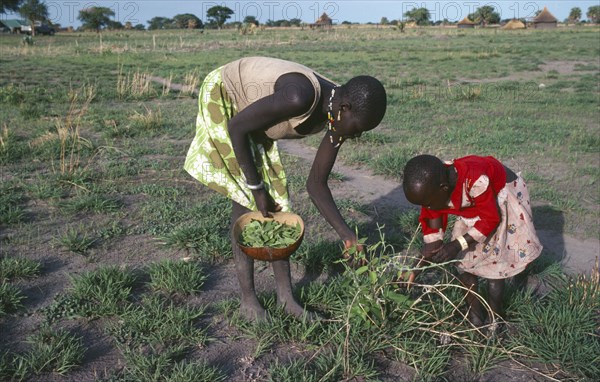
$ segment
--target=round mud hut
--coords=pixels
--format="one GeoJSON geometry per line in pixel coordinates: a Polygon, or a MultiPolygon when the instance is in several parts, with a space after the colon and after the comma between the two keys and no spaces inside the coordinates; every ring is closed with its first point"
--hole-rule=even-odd
{"type": "Polygon", "coordinates": [[[547,29],[556,28],[558,20],[548,11],[547,7],[543,7],[545,8],[532,20],[533,27],[537,29],[547,29]]]}
{"type": "Polygon", "coordinates": [[[324,12],[314,23],[310,24],[310,28],[313,29],[331,29],[333,24],[333,22],[331,18],[324,12]]]}
{"type": "Polygon", "coordinates": [[[465,18],[457,23],[457,27],[462,29],[473,28],[475,27],[476,23],[472,21],[467,17],[465,17],[465,18]]]}

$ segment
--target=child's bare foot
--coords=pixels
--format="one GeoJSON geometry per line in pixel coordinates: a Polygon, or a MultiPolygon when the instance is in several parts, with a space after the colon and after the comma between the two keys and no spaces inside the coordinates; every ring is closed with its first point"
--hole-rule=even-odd
{"type": "Polygon", "coordinates": [[[473,312],[473,310],[472,310],[470,311],[469,312],[467,318],[472,325],[477,328],[484,326],[484,321],[481,317],[481,316],[473,312]]]}
{"type": "Polygon", "coordinates": [[[252,322],[259,321],[264,321],[268,319],[268,315],[266,311],[260,304],[257,300],[256,302],[242,302],[240,306],[240,312],[243,318],[247,320],[252,322]]]}

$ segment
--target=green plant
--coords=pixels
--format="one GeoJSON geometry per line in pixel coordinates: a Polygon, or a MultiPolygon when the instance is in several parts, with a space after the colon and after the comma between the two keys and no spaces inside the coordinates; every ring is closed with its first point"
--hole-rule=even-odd
{"type": "Polygon", "coordinates": [[[556,365],[557,371],[566,378],[586,378],[595,379],[600,373],[600,344],[597,339],[598,317],[600,310],[600,273],[597,266],[589,276],[582,275],[564,280],[559,280],[554,282],[551,292],[540,301],[534,302],[529,295],[528,301],[517,306],[513,306],[513,314],[517,330],[515,334],[511,339],[515,345],[522,345],[529,356],[534,360],[545,363],[549,366],[556,365]]]}
{"type": "Polygon", "coordinates": [[[206,328],[202,329],[197,327],[198,320],[204,315],[205,307],[179,307],[159,295],[147,295],[142,298],[141,306],[133,306],[121,313],[119,321],[108,326],[109,330],[115,338],[117,342],[129,348],[134,349],[141,345],[147,345],[169,349],[175,349],[179,347],[183,349],[193,346],[200,346],[206,344],[208,340],[206,333],[206,328]]]}
{"type": "Polygon", "coordinates": [[[82,229],[79,231],[73,228],[70,228],[60,236],[55,241],[65,249],[76,254],[84,256],[88,254],[88,250],[96,243],[98,239],[91,236],[86,230],[82,229]]]}
{"type": "Polygon", "coordinates": [[[59,183],[54,180],[48,181],[40,177],[35,182],[28,185],[27,189],[29,193],[33,199],[38,199],[42,200],[51,199],[58,199],[63,196],[64,190],[59,183]]]}
{"type": "Polygon", "coordinates": [[[0,134],[0,164],[4,165],[9,163],[13,163],[18,161],[26,155],[30,151],[27,145],[23,143],[20,139],[13,134],[12,130],[9,130],[8,126],[5,122],[3,125],[2,131],[0,134]]]}
{"type": "Polygon", "coordinates": [[[105,226],[98,230],[98,234],[102,239],[106,240],[126,235],[129,230],[119,221],[112,221],[111,223],[105,226]]]}
{"type": "Polygon", "coordinates": [[[25,212],[23,208],[20,204],[24,201],[24,197],[22,195],[22,188],[12,184],[8,184],[5,186],[1,187],[0,202],[0,224],[11,225],[19,223],[23,221],[25,217],[25,212]]]}
{"type": "Polygon", "coordinates": [[[218,382],[226,380],[226,375],[216,367],[212,367],[203,361],[197,362],[187,362],[183,361],[175,364],[172,369],[170,376],[165,380],[168,382],[218,382]]]}
{"type": "Polygon", "coordinates": [[[8,283],[3,280],[0,280],[0,317],[17,310],[23,307],[22,302],[26,297],[22,293],[18,288],[13,285],[8,283]]]}
{"type": "Polygon", "coordinates": [[[19,86],[15,86],[15,84],[11,83],[7,85],[0,87],[0,102],[9,104],[14,105],[18,105],[23,102],[26,98],[26,94],[23,89],[19,86]]]}
{"type": "Polygon", "coordinates": [[[158,291],[162,291],[169,294],[178,294],[189,295],[199,292],[207,277],[203,272],[203,270],[197,262],[190,262],[165,260],[157,263],[152,263],[149,267],[150,282],[149,284],[152,289],[158,291]]]}
{"type": "Polygon", "coordinates": [[[241,232],[239,241],[243,245],[249,247],[264,247],[281,248],[286,247],[296,242],[300,236],[301,232],[301,227],[299,223],[294,226],[278,222],[274,220],[270,221],[265,221],[253,220],[245,225],[241,232]]]}
{"type": "Polygon", "coordinates": [[[319,240],[320,241],[312,241],[306,240],[292,256],[292,260],[305,267],[306,271],[312,273],[318,273],[327,267],[333,265],[339,258],[339,250],[340,246],[339,242],[319,240]]]}
{"type": "Polygon", "coordinates": [[[466,361],[468,369],[474,380],[475,379],[479,378],[485,373],[493,369],[496,365],[498,363],[509,358],[507,353],[498,340],[494,338],[490,338],[483,343],[475,342],[471,344],[465,344],[464,348],[466,352],[466,361]]]}
{"type": "Polygon", "coordinates": [[[85,349],[81,339],[64,330],[59,329],[55,330],[47,326],[43,326],[38,332],[30,337],[31,349],[25,354],[16,358],[13,362],[23,362],[25,366],[18,367],[18,378],[25,378],[24,373],[40,375],[43,372],[54,372],[60,374],[64,374],[79,366],[85,354],[85,349]]]}
{"type": "Polygon", "coordinates": [[[74,296],[70,294],[65,295],[60,295],[48,306],[42,309],[44,316],[50,324],[63,319],[73,319],[83,317],[92,317],[96,316],[97,308],[94,301],[78,296],[74,296]]]}
{"type": "Polygon", "coordinates": [[[2,257],[0,260],[0,280],[10,281],[19,278],[32,278],[38,276],[40,272],[41,263],[24,258],[6,257],[2,257]]]}
{"type": "Polygon", "coordinates": [[[230,242],[227,237],[223,238],[218,236],[215,237],[213,228],[203,224],[200,226],[185,226],[179,227],[163,236],[160,237],[161,243],[167,246],[182,250],[190,251],[199,254],[208,258],[225,255],[230,252],[230,242]]]}
{"type": "Polygon", "coordinates": [[[114,266],[104,266],[99,268],[94,271],[86,272],[71,278],[72,285],[68,293],[68,295],[77,301],[86,301],[90,303],[83,306],[92,309],[83,314],[89,317],[100,317],[120,314],[129,307],[128,301],[133,287],[137,281],[135,274],[130,270],[124,269],[114,266]]]}
{"type": "Polygon", "coordinates": [[[122,202],[114,197],[95,194],[83,194],[58,203],[59,208],[65,213],[72,214],[84,212],[107,213],[115,212],[122,208],[122,202]]]}

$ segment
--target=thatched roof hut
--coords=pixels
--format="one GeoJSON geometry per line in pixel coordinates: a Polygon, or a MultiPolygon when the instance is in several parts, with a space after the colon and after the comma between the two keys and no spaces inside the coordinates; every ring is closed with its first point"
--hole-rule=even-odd
{"type": "Polygon", "coordinates": [[[511,30],[524,29],[526,28],[525,24],[521,21],[517,19],[512,19],[502,27],[502,29],[507,30],[511,30]]]}
{"type": "Polygon", "coordinates": [[[548,10],[546,6],[540,13],[540,14],[533,19],[532,22],[534,28],[556,28],[558,21],[548,10]]]}
{"type": "Polygon", "coordinates": [[[329,29],[332,27],[333,23],[332,19],[324,12],[313,24],[310,24],[310,28],[324,28],[329,29]]]}
{"type": "Polygon", "coordinates": [[[465,17],[465,18],[457,23],[457,27],[460,28],[474,28],[476,24],[476,23],[472,21],[467,17],[465,17]]]}

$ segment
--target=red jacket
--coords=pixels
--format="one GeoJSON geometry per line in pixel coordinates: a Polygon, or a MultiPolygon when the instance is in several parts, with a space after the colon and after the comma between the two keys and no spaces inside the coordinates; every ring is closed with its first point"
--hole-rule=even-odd
{"type": "Polygon", "coordinates": [[[431,242],[443,239],[443,233],[446,229],[449,214],[477,220],[468,233],[480,243],[496,229],[500,221],[500,215],[498,210],[497,199],[498,194],[506,185],[506,171],[501,162],[490,156],[485,157],[477,156],[468,156],[456,159],[445,166],[450,167],[453,163],[457,173],[457,182],[450,198],[451,205],[445,210],[432,210],[422,207],[419,220],[422,226],[425,242],[431,242]],[[441,231],[429,227],[427,223],[428,219],[434,219],[442,217],[443,227],[441,231]]]}

